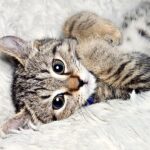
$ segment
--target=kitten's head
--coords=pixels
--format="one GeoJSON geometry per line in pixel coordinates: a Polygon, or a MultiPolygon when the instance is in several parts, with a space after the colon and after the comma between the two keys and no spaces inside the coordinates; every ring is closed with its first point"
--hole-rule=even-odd
{"type": "Polygon", "coordinates": [[[42,40],[31,42],[26,42],[21,39],[15,37],[9,36],[10,37],[5,37],[0,40],[0,50],[12,56],[17,59],[19,63],[16,68],[14,76],[14,80],[13,89],[14,99],[17,109],[25,108],[27,110],[22,112],[27,112],[31,115],[26,115],[29,120],[29,116],[31,116],[32,121],[37,121],[45,123],[55,120],[59,120],[65,118],[69,116],[77,109],[84,105],[87,99],[93,94],[96,87],[95,78],[81,63],[76,53],[76,48],[77,44],[75,40],[71,39],[56,40],[54,39],[42,40]]]}

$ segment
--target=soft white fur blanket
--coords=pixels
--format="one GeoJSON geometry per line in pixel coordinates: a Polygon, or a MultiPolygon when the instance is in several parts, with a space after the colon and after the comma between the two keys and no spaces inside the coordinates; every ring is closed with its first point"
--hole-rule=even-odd
{"type": "MultiPolygon", "coordinates": [[[[6,137],[8,138],[0,139],[0,149],[11,150],[15,149],[24,150],[28,149],[37,150],[75,150],[77,149],[84,150],[150,150],[150,92],[148,92],[138,96],[132,93],[131,100],[125,101],[114,100],[107,103],[102,103],[93,105],[80,110],[69,118],[65,120],[55,122],[45,125],[39,127],[38,131],[26,130],[21,131],[17,134],[11,134],[6,137]]],[[[50,37],[58,37],[61,31],[61,27],[66,18],[76,12],[83,10],[90,10],[110,19],[118,25],[122,22],[122,14],[136,6],[141,0],[0,0],[0,36],[9,35],[16,35],[28,40],[40,38],[47,36],[50,37]]],[[[0,61],[0,124],[5,119],[11,116],[14,112],[11,102],[11,86],[13,66],[10,65],[1,58],[0,61]]]]}

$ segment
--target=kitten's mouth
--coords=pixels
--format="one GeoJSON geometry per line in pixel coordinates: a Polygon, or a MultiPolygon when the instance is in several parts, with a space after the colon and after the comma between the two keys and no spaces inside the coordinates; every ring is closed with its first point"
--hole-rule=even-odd
{"type": "Polygon", "coordinates": [[[80,80],[79,83],[79,87],[81,87],[89,83],[86,81],[80,80]]]}
{"type": "Polygon", "coordinates": [[[90,96],[94,94],[96,90],[97,87],[96,78],[94,74],[88,70],[83,66],[80,64],[80,72],[78,74],[79,80],[80,78],[80,82],[79,84],[80,88],[78,90],[82,98],[81,99],[81,104],[84,105],[86,103],[90,96]]]}
{"type": "Polygon", "coordinates": [[[96,83],[96,78],[91,73],[87,72],[87,73],[83,75],[85,76],[80,76],[81,78],[79,85],[80,87],[80,92],[82,93],[83,101],[82,99],[82,104],[83,106],[90,105],[94,103],[95,103],[95,95],[94,97],[95,93],[94,95],[97,86],[96,83]]]}

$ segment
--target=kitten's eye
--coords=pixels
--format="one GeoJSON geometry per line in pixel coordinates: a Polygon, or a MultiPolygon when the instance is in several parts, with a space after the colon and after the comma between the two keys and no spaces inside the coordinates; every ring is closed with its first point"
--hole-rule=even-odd
{"type": "Polygon", "coordinates": [[[64,63],[60,60],[58,59],[54,59],[52,63],[53,71],[58,74],[63,74],[65,69],[64,63]]]}
{"type": "Polygon", "coordinates": [[[65,101],[64,100],[64,96],[62,95],[56,95],[58,96],[54,97],[52,104],[53,109],[56,110],[57,110],[63,107],[65,101]]]}

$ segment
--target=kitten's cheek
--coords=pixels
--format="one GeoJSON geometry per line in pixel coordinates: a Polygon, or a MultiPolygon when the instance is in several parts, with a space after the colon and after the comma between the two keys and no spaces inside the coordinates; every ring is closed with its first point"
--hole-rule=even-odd
{"type": "Polygon", "coordinates": [[[62,120],[67,118],[71,116],[73,113],[70,112],[72,111],[66,111],[68,112],[63,112],[63,113],[58,115],[57,118],[57,120],[62,120]]]}
{"type": "Polygon", "coordinates": [[[78,109],[80,108],[75,109],[77,108],[74,106],[73,108],[69,108],[64,110],[60,113],[56,115],[57,120],[60,120],[65,119],[69,117],[73,114],[74,114],[74,112],[78,109]]]}

